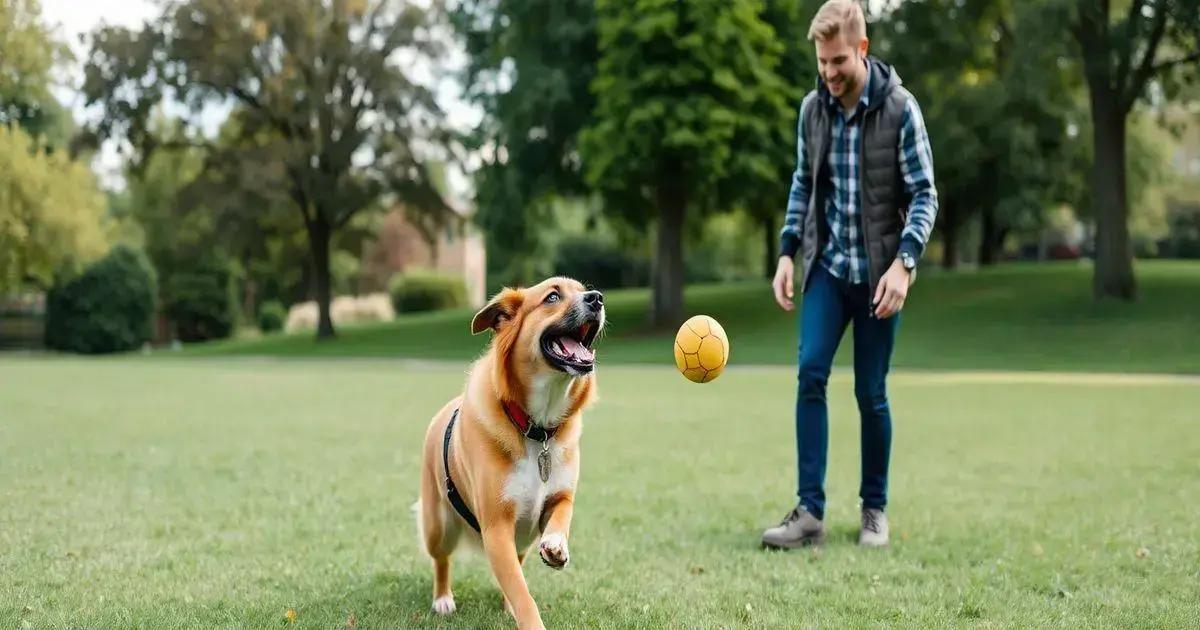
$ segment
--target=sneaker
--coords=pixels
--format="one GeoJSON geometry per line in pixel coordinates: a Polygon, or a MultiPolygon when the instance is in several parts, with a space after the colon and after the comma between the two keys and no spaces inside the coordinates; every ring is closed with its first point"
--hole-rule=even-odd
{"type": "Polygon", "coordinates": [[[884,511],[876,508],[866,508],[861,511],[861,527],[858,541],[860,545],[871,547],[883,547],[888,545],[889,535],[888,519],[884,511]]]}
{"type": "Polygon", "coordinates": [[[782,521],[780,525],[766,530],[762,536],[762,545],[767,548],[780,549],[788,549],[805,546],[823,544],[825,537],[825,528],[822,520],[818,519],[813,515],[802,505],[797,505],[782,521]]]}

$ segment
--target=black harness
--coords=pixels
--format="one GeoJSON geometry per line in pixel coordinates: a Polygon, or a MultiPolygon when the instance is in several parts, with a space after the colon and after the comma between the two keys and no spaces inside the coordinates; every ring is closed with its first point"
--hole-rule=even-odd
{"type": "Polygon", "coordinates": [[[443,458],[447,496],[450,502],[463,520],[474,529],[481,533],[478,521],[466,504],[451,478],[449,462],[449,453],[452,431],[459,414],[459,410],[455,409],[445,431],[444,439],[443,458]]]}

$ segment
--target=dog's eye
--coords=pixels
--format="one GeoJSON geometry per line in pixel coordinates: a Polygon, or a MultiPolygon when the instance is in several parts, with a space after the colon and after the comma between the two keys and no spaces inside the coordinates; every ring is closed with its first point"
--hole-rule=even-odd
{"type": "Polygon", "coordinates": [[[552,303],[560,301],[560,296],[557,291],[553,291],[543,300],[547,303],[552,303]]]}

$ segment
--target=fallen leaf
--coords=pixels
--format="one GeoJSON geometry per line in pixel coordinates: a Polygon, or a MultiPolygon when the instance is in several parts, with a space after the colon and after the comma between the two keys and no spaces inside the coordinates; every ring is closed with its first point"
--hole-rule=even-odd
{"type": "Polygon", "coordinates": [[[695,575],[704,574],[705,570],[703,566],[693,566],[690,570],[691,573],[695,575]]]}
{"type": "Polygon", "coordinates": [[[1040,557],[1043,555],[1044,551],[1040,544],[1035,543],[1032,548],[1032,554],[1036,557],[1040,557]]]}
{"type": "Polygon", "coordinates": [[[1145,547],[1142,547],[1137,550],[1135,554],[1137,558],[1142,559],[1149,557],[1150,553],[1149,549],[1145,547]]]}
{"type": "Polygon", "coordinates": [[[295,610],[290,608],[285,612],[284,616],[289,623],[295,623],[297,618],[297,614],[295,610]]]}
{"type": "Polygon", "coordinates": [[[909,534],[907,531],[903,531],[900,533],[900,537],[902,541],[907,541],[909,538],[909,534]]]}
{"type": "Polygon", "coordinates": [[[356,616],[352,611],[346,621],[345,628],[348,630],[353,630],[357,625],[357,621],[356,616]]]}

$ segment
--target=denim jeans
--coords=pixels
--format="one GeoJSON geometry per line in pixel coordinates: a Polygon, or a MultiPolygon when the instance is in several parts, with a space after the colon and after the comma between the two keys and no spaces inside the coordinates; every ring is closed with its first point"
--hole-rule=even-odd
{"type": "Polygon", "coordinates": [[[832,275],[817,261],[801,300],[798,387],[795,421],[796,425],[799,501],[817,518],[824,519],[825,497],[824,487],[828,444],[827,384],[833,359],[847,325],[853,321],[855,391],[861,422],[861,475],[860,496],[863,508],[885,508],[891,441],[891,419],[886,390],[886,379],[900,314],[881,320],[872,316],[871,296],[867,284],[851,285],[832,275]]]}

